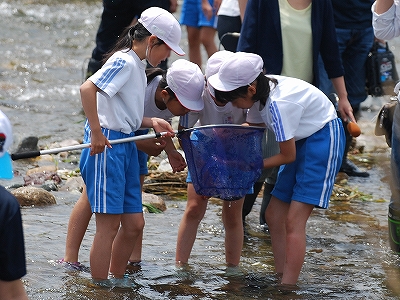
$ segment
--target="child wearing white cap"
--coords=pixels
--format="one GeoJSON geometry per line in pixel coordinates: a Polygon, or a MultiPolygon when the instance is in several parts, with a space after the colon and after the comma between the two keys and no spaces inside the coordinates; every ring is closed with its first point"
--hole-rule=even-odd
{"type": "MultiPolygon", "coordinates": [[[[187,263],[196,238],[198,226],[206,211],[208,201],[204,196],[197,194],[192,183],[189,169],[187,181],[187,205],[179,226],[176,251],[176,261],[177,265],[182,265],[187,263]]],[[[219,103],[213,96],[213,90],[207,86],[203,93],[204,108],[200,111],[195,112],[191,112],[186,115],[181,117],[179,127],[181,129],[193,127],[198,121],[201,125],[220,124],[241,124],[246,121],[247,109],[236,108],[230,103],[219,103]]],[[[234,201],[223,201],[223,221],[226,234],[225,243],[225,250],[226,262],[228,266],[236,266],[239,264],[243,241],[243,232],[242,209],[244,198],[234,201]]],[[[224,50],[215,53],[208,59],[205,71],[206,77],[210,76],[217,73],[222,63],[234,53],[224,50]]]]}
{"type": "MultiPolygon", "coordinates": [[[[15,197],[1,185],[0,188],[0,243],[1,247],[0,264],[1,268],[0,277],[0,299],[16,299],[27,300],[28,298],[23,284],[21,278],[26,275],[26,270],[25,249],[22,222],[20,209],[20,205],[15,197]]],[[[13,139],[12,134],[12,129],[10,121],[4,113],[0,110],[0,179],[11,179],[13,175],[11,160],[8,151],[12,144],[13,139]]]]}
{"type": "Polygon", "coordinates": [[[126,264],[133,249],[133,245],[142,231],[144,224],[142,205],[137,148],[134,142],[111,146],[108,139],[118,139],[132,136],[140,127],[153,128],[158,132],[167,131],[173,135],[174,131],[170,124],[163,119],[143,117],[146,80],[144,59],[155,66],[170,55],[171,49],[179,55],[185,54],[179,46],[181,34],[180,25],[171,13],[161,8],[152,7],[142,12],[137,24],[127,29],[111,52],[102,68],[81,85],[80,90],[82,103],[87,119],[85,126],[84,142],[92,144],[90,148],[82,151],[80,163],[81,174],[85,182],[92,212],[96,214],[96,231],[90,255],[91,274],[94,280],[106,280],[110,271],[114,277],[121,278],[125,272],[126,264]]]}
{"type": "Polygon", "coordinates": [[[275,134],[280,150],[279,154],[264,159],[264,168],[281,166],[271,200],[266,211],[266,219],[270,232],[276,272],[282,276],[281,283],[293,285],[297,282],[305,256],[306,242],[306,223],[314,207],[327,209],[336,175],[340,167],[345,142],[344,129],[330,100],[317,88],[302,80],[288,77],[263,74],[263,62],[260,56],[251,53],[237,52],[223,63],[218,73],[208,78],[208,82],[215,90],[216,99],[221,102],[231,102],[235,107],[249,108],[248,121],[257,124],[265,123],[275,134]]]}
{"type": "MultiPolygon", "coordinates": [[[[144,102],[144,117],[157,117],[165,120],[171,122],[172,117],[182,115],[192,110],[203,109],[203,101],[201,97],[205,82],[204,77],[199,67],[195,64],[183,59],[177,59],[170,67],[167,72],[157,68],[147,69],[147,83],[144,102]]],[[[92,214],[85,188],[81,196],[75,205],[71,213],[68,229],[65,254],[61,262],[66,264],[70,268],[80,269],[82,266],[78,261],[79,248],[86,230],[92,214]]],[[[136,143],[138,150],[138,157],[140,168],[140,183],[142,187],[145,175],[148,173],[147,162],[148,155],[158,156],[164,149],[168,156],[169,161],[174,172],[182,171],[186,167],[186,163],[183,157],[176,149],[171,139],[167,137],[164,139],[157,139],[157,143],[153,139],[138,141],[136,143]]],[[[136,265],[141,261],[142,237],[141,233],[134,245],[134,249],[128,261],[136,265]]],[[[148,129],[140,129],[135,131],[135,135],[140,135],[148,133],[148,129]]]]}

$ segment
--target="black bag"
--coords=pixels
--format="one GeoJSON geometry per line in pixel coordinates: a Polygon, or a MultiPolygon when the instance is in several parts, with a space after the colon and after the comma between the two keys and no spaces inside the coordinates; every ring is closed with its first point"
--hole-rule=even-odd
{"type": "Polygon", "coordinates": [[[368,94],[373,96],[394,95],[393,89],[398,79],[394,54],[390,51],[387,41],[384,48],[379,42],[375,41],[373,45],[367,58],[366,65],[366,87],[368,94]]]}
{"type": "Polygon", "coordinates": [[[384,135],[385,135],[386,142],[390,148],[391,146],[392,130],[393,118],[395,109],[398,102],[397,97],[391,97],[390,102],[383,105],[378,115],[375,126],[375,135],[379,136],[384,135]]]}

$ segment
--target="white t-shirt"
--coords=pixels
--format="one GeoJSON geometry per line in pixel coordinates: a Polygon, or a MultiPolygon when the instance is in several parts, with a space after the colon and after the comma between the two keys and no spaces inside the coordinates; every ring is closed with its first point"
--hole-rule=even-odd
{"type": "Polygon", "coordinates": [[[161,110],[156,106],[155,99],[155,95],[159,82],[162,78],[162,75],[158,75],[147,85],[145,93],[144,110],[144,117],[158,117],[170,122],[171,120],[174,115],[167,109],[161,110]]]}
{"type": "Polygon", "coordinates": [[[260,123],[264,122],[270,129],[274,131],[277,141],[282,142],[294,138],[296,141],[310,136],[322,128],[330,121],[337,118],[337,114],[333,105],[324,93],[314,86],[302,80],[296,78],[274,75],[268,75],[268,77],[277,79],[279,84],[275,87],[271,81],[271,92],[264,108],[260,108],[261,103],[258,101],[251,107],[248,114],[247,121],[251,123],[260,123]]]}
{"type": "Polygon", "coordinates": [[[133,50],[125,50],[114,53],[107,61],[102,68],[89,78],[101,91],[97,93],[97,105],[99,120],[102,127],[128,134],[139,129],[143,119],[145,90],[146,85],[145,62],[140,59],[133,50]]]}
{"type": "Polygon", "coordinates": [[[180,125],[185,128],[192,128],[199,120],[199,125],[226,124],[241,124],[245,122],[248,110],[235,107],[232,106],[232,103],[228,103],[224,106],[217,106],[205,86],[202,96],[204,102],[204,106],[203,110],[199,111],[192,111],[183,116],[180,117],[180,125]]]}
{"type": "Polygon", "coordinates": [[[217,13],[217,15],[231,16],[232,17],[240,16],[240,13],[239,4],[238,0],[222,0],[222,2],[217,13]]]}
{"type": "Polygon", "coordinates": [[[400,36],[400,5],[399,0],[394,0],[394,4],[385,12],[379,15],[375,12],[375,8],[376,2],[373,4],[371,9],[373,14],[372,23],[374,29],[374,33],[376,37],[380,39],[389,40],[394,38],[400,36]]]}

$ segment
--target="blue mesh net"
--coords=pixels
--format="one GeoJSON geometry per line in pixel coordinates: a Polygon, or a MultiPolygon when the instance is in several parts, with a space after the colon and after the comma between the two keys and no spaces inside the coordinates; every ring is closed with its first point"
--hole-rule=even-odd
{"type": "Polygon", "coordinates": [[[187,163],[191,178],[196,192],[200,195],[217,197],[221,199],[230,201],[239,199],[249,193],[254,183],[260,175],[263,167],[263,160],[261,143],[264,133],[264,128],[250,126],[232,125],[209,125],[188,129],[178,133],[182,147],[185,153],[187,163]]]}

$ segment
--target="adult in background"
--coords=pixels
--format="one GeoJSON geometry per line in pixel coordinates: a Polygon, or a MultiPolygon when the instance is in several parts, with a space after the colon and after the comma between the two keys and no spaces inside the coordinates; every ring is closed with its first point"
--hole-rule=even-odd
{"type": "MultiPolygon", "coordinates": [[[[340,55],[344,71],[344,78],[349,101],[353,109],[353,114],[357,117],[360,111],[360,104],[368,97],[365,87],[366,76],[365,63],[374,40],[374,34],[372,26],[372,19],[371,6],[374,0],[356,0],[352,1],[344,0],[331,0],[333,8],[336,33],[338,42],[340,55]]],[[[364,177],[368,177],[369,173],[361,170],[351,161],[348,159],[347,155],[353,139],[345,125],[346,141],[346,145],[342,165],[340,171],[345,173],[350,176],[364,177]]],[[[328,95],[335,92],[335,91],[326,73],[322,62],[320,62],[320,88],[324,93],[328,95]]]]}
{"type": "MultiPolygon", "coordinates": [[[[2,186],[0,186],[0,278],[0,299],[5,299],[10,300],[14,299],[23,300],[28,299],[21,278],[26,275],[26,268],[25,251],[22,222],[20,208],[19,204],[15,197],[2,186]]],[[[12,143],[12,131],[10,121],[2,111],[0,111],[0,179],[11,179],[13,176],[11,160],[7,152],[12,143]]]]}
{"type": "MultiPolygon", "coordinates": [[[[172,13],[176,11],[177,7],[177,0],[107,0],[103,0],[103,11],[101,17],[101,21],[96,36],[96,45],[92,52],[92,54],[87,67],[86,78],[90,77],[94,73],[101,68],[105,54],[110,51],[125,28],[134,23],[144,9],[154,6],[163,8],[172,13]]],[[[160,64],[160,68],[167,69],[167,59],[160,64]]]]}
{"type": "MultiPolygon", "coordinates": [[[[341,63],[334,23],[331,1],[327,0],[314,1],[310,0],[248,0],[241,31],[237,50],[257,54],[262,57],[266,74],[282,75],[301,79],[318,87],[320,82],[318,58],[321,54],[327,72],[340,98],[338,106],[341,115],[347,118],[353,119],[352,109],[347,97],[347,93],[344,81],[344,71],[341,63]]],[[[277,168],[266,178],[261,214],[262,216],[271,196],[270,192],[274,187],[277,176],[277,168]]],[[[277,153],[278,143],[272,139],[266,142],[271,155],[277,153]]],[[[249,201],[255,198],[247,197],[243,206],[249,208],[253,204],[249,201]]],[[[247,121],[252,124],[251,115],[247,121]]]]}
{"type": "MultiPolygon", "coordinates": [[[[391,247],[393,251],[400,253],[400,242],[399,225],[400,219],[400,108],[397,104],[393,117],[392,136],[391,146],[392,144],[391,157],[391,173],[392,177],[391,184],[391,191],[392,193],[389,205],[389,230],[396,229],[390,237],[395,239],[393,242],[391,239],[391,247]],[[393,228],[390,226],[394,224],[393,228]]],[[[379,39],[391,39],[400,36],[400,6],[399,1],[387,0],[378,0],[372,5],[373,19],[373,25],[375,36],[379,39]]],[[[400,93],[399,95],[400,84],[398,83],[395,88],[395,91],[399,99],[400,93]]]]}

